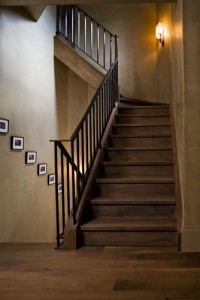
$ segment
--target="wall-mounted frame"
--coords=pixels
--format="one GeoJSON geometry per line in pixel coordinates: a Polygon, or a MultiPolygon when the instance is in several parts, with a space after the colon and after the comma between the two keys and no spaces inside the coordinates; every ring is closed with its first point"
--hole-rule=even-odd
{"type": "Polygon", "coordinates": [[[25,163],[28,164],[32,164],[36,163],[37,156],[37,152],[35,151],[27,151],[25,154],[25,163]]]}
{"type": "Polygon", "coordinates": [[[0,119],[0,133],[5,134],[7,134],[9,131],[9,120],[1,118],[0,119]]]}
{"type": "Polygon", "coordinates": [[[11,137],[11,150],[23,150],[24,148],[24,137],[12,136],[11,137]]]}
{"type": "Polygon", "coordinates": [[[55,184],[55,174],[49,174],[48,177],[48,185],[52,185],[55,184]]]}
{"type": "Polygon", "coordinates": [[[62,193],[62,184],[58,184],[58,193],[62,193]]]}
{"type": "Polygon", "coordinates": [[[47,173],[47,164],[45,163],[41,164],[38,164],[38,168],[37,173],[39,175],[43,175],[47,173]]]}

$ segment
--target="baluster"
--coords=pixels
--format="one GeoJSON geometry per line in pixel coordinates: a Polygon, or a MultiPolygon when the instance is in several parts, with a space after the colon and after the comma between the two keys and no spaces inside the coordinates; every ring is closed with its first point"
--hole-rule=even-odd
{"type": "Polygon", "coordinates": [[[112,34],[110,34],[110,67],[112,64],[112,34]]]}
{"type": "Polygon", "coordinates": [[[71,144],[71,150],[72,166],[72,201],[73,209],[72,207],[73,214],[72,212],[73,218],[73,223],[75,226],[76,222],[76,212],[75,197],[75,183],[74,168],[74,142],[72,139],[71,144]]]}
{"type": "MultiPolygon", "coordinates": [[[[90,139],[89,137],[90,151],[90,156],[89,163],[91,164],[93,152],[92,151],[92,119],[91,110],[90,108],[89,117],[89,133],[90,139]]],[[[94,128],[93,129],[94,131],[94,128]]]]}
{"type": "Polygon", "coordinates": [[[99,49],[100,39],[99,41],[100,37],[99,24],[97,24],[97,62],[99,65],[99,49]]]}
{"type": "Polygon", "coordinates": [[[80,201],[80,172],[79,174],[80,170],[80,154],[79,150],[80,152],[79,147],[79,132],[76,140],[77,144],[76,151],[77,149],[77,191],[78,201],[80,201]]]}
{"type": "Polygon", "coordinates": [[[103,37],[103,66],[105,69],[106,62],[106,58],[105,60],[106,54],[106,33],[104,28],[103,37]]]}
{"type": "Polygon", "coordinates": [[[57,243],[57,247],[60,247],[60,237],[59,239],[60,232],[59,215],[59,210],[58,187],[58,157],[57,142],[54,142],[54,154],[55,170],[55,192],[56,208],[56,235],[57,243]]]}
{"type": "Polygon", "coordinates": [[[115,36],[115,59],[118,58],[118,40],[119,38],[116,34],[115,36]]]}
{"type": "Polygon", "coordinates": [[[87,37],[87,18],[85,13],[84,18],[84,50],[85,54],[87,51],[87,39],[86,41],[87,37]]]}
{"type": "Polygon", "coordinates": [[[91,18],[90,23],[90,56],[92,59],[93,55],[93,21],[91,18]]]}
{"type": "Polygon", "coordinates": [[[67,38],[68,36],[68,17],[67,10],[67,6],[65,6],[64,9],[64,37],[67,38]]]}
{"type": "Polygon", "coordinates": [[[69,215],[71,210],[70,199],[70,178],[69,163],[68,159],[66,159],[67,171],[66,170],[67,182],[67,207],[68,217],[69,215]]]}
{"type": "Polygon", "coordinates": [[[81,139],[82,143],[81,147],[82,151],[82,180],[84,186],[84,162],[85,160],[84,155],[85,151],[84,147],[85,148],[84,133],[84,125],[83,123],[81,130],[81,139]]]}
{"type": "Polygon", "coordinates": [[[93,158],[95,156],[96,146],[96,134],[95,119],[95,103],[94,101],[93,108],[93,149],[94,153],[93,154],[93,158]]]}
{"type": "Polygon", "coordinates": [[[87,116],[85,121],[86,127],[86,174],[88,177],[88,118],[87,116]]]}
{"type": "Polygon", "coordinates": [[[74,21],[74,17],[75,13],[74,10],[74,6],[72,6],[71,11],[71,42],[74,43],[75,41],[74,37],[75,35],[74,21]]]}
{"type": "Polygon", "coordinates": [[[78,7],[78,46],[80,49],[80,11],[78,7]]]}
{"type": "Polygon", "coordinates": [[[64,232],[65,224],[65,197],[64,192],[65,194],[64,183],[64,159],[62,151],[60,154],[61,154],[61,176],[62,192],[62,196],[61,194],[62,202],[62,228],[64,232]]]}
{"type": "Polygon", "coordinates": [[[57,17],[56,30],[56,34],[59,34],[61,30],[61,7],[59,4],[57,7],[56,13],[57,11],[57,17]]]}

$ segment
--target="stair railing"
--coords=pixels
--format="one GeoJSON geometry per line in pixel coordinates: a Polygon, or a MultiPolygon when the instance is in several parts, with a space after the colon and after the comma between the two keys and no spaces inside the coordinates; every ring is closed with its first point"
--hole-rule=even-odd
{"type": "Polygon", "coordinates": [[[104,69],[108,71],[110,67],[118,56],[118,36],[113,34],[102,26],[85,12],[77,6],[73,5],[58,5],[57,8],[57,35],[63,40],[68,43],[73,47],[82,51],[100,66],[104,69]]]}
{"type": "Polygon", "coordinates": [[[61,241],[64,237],[64,231],[66,220],[66,213],[69,217],[71,213],[73,220],[73,224],[76,225],[78,219],[77,214],[82,196],[89,176],[98,151],[101,147],[101,141],[117,98],[118,98],[118,58],[116,58],[106,75],[77,127],[69,140],[51,140],[54,144],[55,168],[55,188],[56,210],[56,215],[57,247],[60,247],[61,241]]]}

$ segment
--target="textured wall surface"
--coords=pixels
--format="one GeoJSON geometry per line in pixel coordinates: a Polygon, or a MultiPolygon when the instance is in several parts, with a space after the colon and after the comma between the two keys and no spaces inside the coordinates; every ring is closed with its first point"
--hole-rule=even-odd
{"type": "Polygon", "coordinates": [[[37,176],[37,164],[31,165],[25,165],[25,151],[31,150],[37,151],[37,163],[48,163],[48,173],[54,173],[53,152],[53,144],[48,141],[53,138],[58,139],[68,138],[84,112],[88,102],[88,95],[93,95],[93,90],[65,66],[54,58],[53,51],[53,37],[55,33],[55,7],[48,7],[37,23],[30,20],[28,15],[25,15],[22,9],[16,9],[0,8],[0,59],[1,63],[0,72],[0,117],[10,119],[10,130],[8,135],[0,135],[0,151],[1,155],[0,170],[0,242],[50,242],[55,241],[55,211],[54,186],[47,186],[47,175],[37,176]],[[25,140],[25,147],[24,151],[10,151],[10,139],[12,135],[22,136],[25,140]]]}
{"type": "Polygon", "coordinates": [[[200,175],[200,129],[199,125],[200,121],[200,107],[199,103],[200,95],[200,62],[199,58],[200,48],[200,24],[199,20],[200,10],[200,2],[196,0],[187,1],[183,0],[184,36],[184,71],[185,93],[185,188],[184,211],[183,245],[183,249],[186,251],[200,251],[200,241],[199,237],[200,233],[200,185],[199,181],[200,175]]]}

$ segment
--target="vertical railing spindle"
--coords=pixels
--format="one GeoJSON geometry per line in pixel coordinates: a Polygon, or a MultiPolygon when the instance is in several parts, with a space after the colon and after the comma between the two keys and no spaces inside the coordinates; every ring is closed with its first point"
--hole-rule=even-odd
{"type": "Polygon", "coordinates": [[[97,24],[97,62],[99,65],[99,51],[100,41],[100,37],[99,24],[97,24]]]}
{"type": "Polygon", "coordinates": [[[85,13],[84,18],[84,51],[86,54],[87,50],[87,18],[85,13]]]}
{"type": "Polygon", "coordinates": [[[77,23],[78,29],[77,27],[78,33],[78,46],[80,49],[80,11],[78,8],[78,25],[77,23]]]}
{"type": "Polygon", "coordinates": [[[112,36],[110,33],[110,67],[112,64],[112,36]]]}
{"type": "Polygon", "coordinates": [[[90,23],[90,56],[92,59],[93,55],[93,21],[91,18],[90,23]]]}
{"type": "Polygon", "coordinates": [[[64,233],[65,221],[65,200],[64,202],[65,196],[65,191],[64,176],[64,162],[63,164],[64,160],[63,153],[60,153],[61,157],[61,176],[62,192],[62,196],[61,194],[62,202],[62,229],[64,233]]]}
{"type": "Polygon", "coordinates": [[[73,205],[72,209],[73,223],[76,224],[76,216],[75,201],[75,184],[74,163],[75,165],[74,158],[74,140],[72,140],[71,143],[71,150],[72,166],[72,205],[73,205]]]}
{"type": "Polygon", "coordinates": [[[103,66],[105,69],[106,63],[106,32],[104,29],[103,34],[103,66]]]}

